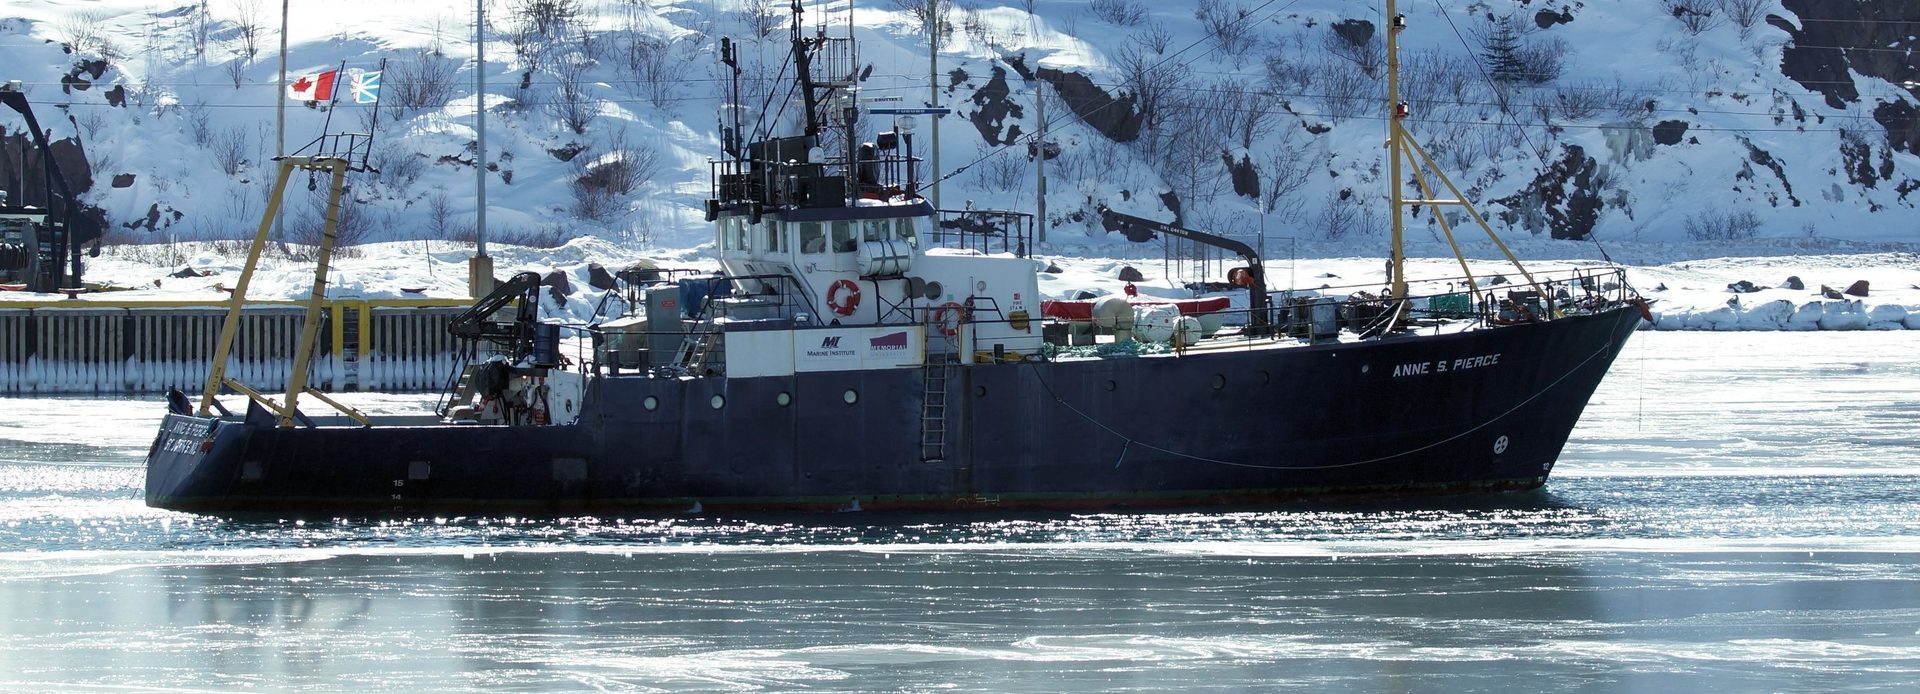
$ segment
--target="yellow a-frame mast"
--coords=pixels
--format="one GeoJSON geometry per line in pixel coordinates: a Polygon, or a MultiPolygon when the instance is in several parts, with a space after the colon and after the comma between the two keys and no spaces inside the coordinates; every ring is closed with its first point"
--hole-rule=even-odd
{"type": "Polygon", "coordinates": [[[281,157],[276,180],[268,204],[249,248],[247,260],[232,293],[198,409],[198,416],[212,417],[217,395],[223,387],[243,394],[273,414],[279,427],[292,427],[297,414],[297,402],[302,393],[311,395],[364,425],[370,423],[366,416],[308,386],[308,374],[320,323],[331,256],[336,240],[346,173],[366,169],[354,163],[359,150],[360,133],[322,137],[315,145],[332,140],[337,147],[345,137],[345,147],[332,154],[281,157]],[[281,206],[289,179],[295,170],[329,174],[330,186],[315,274],[292,366],[284,390],[284,401],[280,403],[226,374],[251,280],[281,206]]]}
{"type": "MultiPolygon", "coordinates": [[[[1405,17],[1397,12],[1397,0],[1385,0],[1387,21],[1386,36],[1388,79],[1388,135],[1386,145],[1388,150],[1391,199],[1391,267],[1390,290],[1393,298],[1403,300],[1407,297],[1404,248],[1404,216],[1410,206],[1460,206],[1535,290],[1546,296],[1533,277],[1491,227],[1427,153],[1406,130],[1402,122],[1411,115],[1409,104],[1400,100],[1398,36],[1407,27],[1405,17]],[[1403,193],[1403,160],[1410,167],[1422,194],[1418,199],[1406,199],[1403,193]],[[1452,198],[1437,198],[1427,178],[1429,173],[1447,189],[1452,198]]],[[[1434,218],[1447,240],[1462,270],[1470,291],[1477,296],[1479,289],[1445,215],[1434,213],[1434,218]]]]}

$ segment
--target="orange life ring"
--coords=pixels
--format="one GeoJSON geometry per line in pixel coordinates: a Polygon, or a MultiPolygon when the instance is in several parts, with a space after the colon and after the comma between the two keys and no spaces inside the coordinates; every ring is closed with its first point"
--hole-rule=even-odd
{"type": "Polygon", "coordinates": [[[861,293],[857,284],[851,280],[845,279],[838,279],[831,286],[827,294],[827,303],[833,312],[842,316],[847,316],[854,313],[861,299],[861,293]],[[844,290],[844,303],[841,301],[844,290]]]}
{"type": "Polygon", "coordinates": [[[1250,269],[1246,267],[1236,267],[1229,270],[1227,277],[1229,284],[1239,287],[1246,287],[1251,285],[1252,281],[1252,277],[1250,269]]]}
{"type": "Polygon", "coordinates": [[[932,315],[932,322],[943,335],[950,338],[956,336],[960,325],[968,320],[970,312],[968,308],[959,302],[949,301],[938,307],[932,315]]]}

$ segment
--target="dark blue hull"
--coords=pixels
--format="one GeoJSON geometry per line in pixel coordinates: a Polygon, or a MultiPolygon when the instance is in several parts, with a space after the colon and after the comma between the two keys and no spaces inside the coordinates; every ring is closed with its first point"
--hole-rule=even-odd
{"type": "Polygon", "coordinates": [[[1592,393],[1641,318],[1637,309],[1623,308],[1600,314],[1462,333],[1276,349],[1200,352],[1173,356],[956,367],[949,370],[943,456],[923,460],[922,422],[926,372],[919,368],[799,374],[787,377],[672,379],[626,376],[591,379],[577,424],[545,427],[454,425],[359,428],[275,428],[220,421],[208,441],[206,419],[171,414],[148,459],[146,500],[152,506],[188,511],[308,513],[634,513],[732,510],[1159,507],[1259,503],[1340,496],[1400,496],[1534,488],[1542,484],[1592,393]]]}

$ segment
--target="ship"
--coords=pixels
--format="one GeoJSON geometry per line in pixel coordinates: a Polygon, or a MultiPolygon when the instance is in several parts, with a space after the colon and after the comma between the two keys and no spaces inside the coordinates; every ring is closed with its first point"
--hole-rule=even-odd
{"type": "MultiPolygon", "coordinates": [[[[366,417],[305,383],[308,339],[279,398],[226,377],[222,366],[247,280],[244,273],[199,405],[175,392],[146,460],[145,502],[154,507],[200,513],[618,515],[788,511],[1261,507],[1304,501],[1524,491],[1544,485],[1584,408],[1647,310],[1618,267],[1516,273],[1512,283],[1471,274],[1426,280],[1407,277],[1400,244],[1408,207],[1459,205],[1468,219],[1486,226],[1407,133],[1395,75],[1388,78],[1394,246],[1379,290],[1272,289],[1260,250],[1233,238],[1102,208],[1101,221],[1128,234],[1177,238],[1241,257],[1222,283],[1233,299],[1155,302],[1122,295],[1084,301],[1041,295],[1038,263],[1013,225],[942,223],[919,177],[911,127],[857,101],[857,50],[851,37],[803,31],[798,2],[790,36],[796,97],[791,135],[722,117],[722,154],[712,161],[706,210],[720,271],[700,274],[641,268],[621,273],[632,311],[588,326],[560,326],[537,316],[539,276],[515,274],[449,324],[466,348],[433,412],[406,418],[366,417]],[[343,416],[311,418],[299,408],[302,397],[338,408],[343,416]],[[229,411],[218,398],[236,392],[248,397],[244,412],[229,411]]],[[[336,205],[342,176],[356,169],[354,142],[281,161],[279,187],[292,171],[331,172],[336,205]]],[[[313,334],[333,233],[325,232],[306,333],[313,334]]],[[[1397,68],[1396,35],[1406,27],[1389,2],[1389,68],[1397,68]]],[[[735,47],[722,39],[719,58],[735,74],[731,103],[740,103],[735,47]]]]}

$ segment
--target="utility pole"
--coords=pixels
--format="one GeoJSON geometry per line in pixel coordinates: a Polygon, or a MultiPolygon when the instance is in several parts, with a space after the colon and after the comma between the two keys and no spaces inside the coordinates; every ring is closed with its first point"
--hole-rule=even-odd
{"type": "Polygon", "coordinates": [[[476,192],[477,208],[475,226],[476,252],[469,262],[468,284],[471,298],[481,298],[493,290],[493,263],[486,250],[487,170],[487,149],[485,133],[485,71],[484,46],[485,30],[484,10],[485,0],[476,0],[476,16],[474,34],[476,61],[474,75],[476,110],[476,192]]]}
{"type": "Polygon", "coordinates": [[[1037,243],[1046,243],[1048,226],[1047,215],[1047,191],[1045,171],[1046,149],[1046,138],[1048,123],[1045,113],[1045,102],[1041,80],[1036,75],[1032,91],[1036,107],[1036,115],[1038,123],[1036,138],[1037,204],[1037,243]]]}
{"type": "MultiPolygon", "coordinates": [[[[937,60],[940,28],[946,4],[949,0],[928,0],[929,20],[928,36],[930,63],[929,81],[930,93],[929,108],[938,108],[940,102],[937,60]]],[[[940,126],[941,116],[936,115],[931,118],[932,125],[931,130],[932,145],[930,166],[931,194],[932,207],[940,210],[940,183],[941,177],[940,154],[940,126]]]]}

